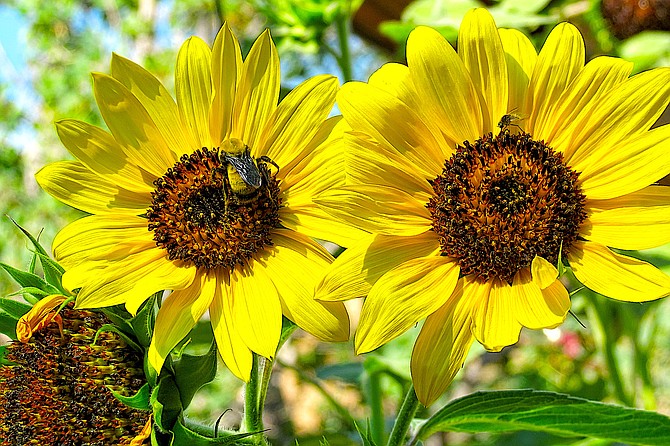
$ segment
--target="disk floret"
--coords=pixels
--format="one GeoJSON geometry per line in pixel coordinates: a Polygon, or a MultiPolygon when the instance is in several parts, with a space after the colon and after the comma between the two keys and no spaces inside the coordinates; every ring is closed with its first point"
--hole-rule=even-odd
{"type": "Polygon", "coordinates": [[[515,274],[523,268],[529,267],[535,256],[540,256],[555,264],[561,251],[566,253],[577,238],[580,226],[586,218],[585,199],[578,182],[578,174],[564,163],[562,155],[525,133],[515,134],[504,131],[496,137],[488,134],[472,143],[466,141],[457,147],[453,156],[446,161],[442,173],[430,182],[435,193],[427,205],[433,221],[432,228],[438,235],[442,254],[457,259],[463,275],[473,275],[482,280],[497,278],[511,283],[515,274]]]}
{"type": "Polygon", "coordinates": [[[279,182],[263,160],[255,163],[263,180],[260,186],[242,196],[237,189],[233,188],[228,177],[230,169],[217,149],[202,148],[182,157],[165,175],[154,182],[156,187],[152,194],[152,206],[147,210],[148,229],[154,232],[154,239],[158,247],[166,249],[170,260],[180,260],[197,267],[212,268],[223,267],[231,269],[238,265],[243,265],[257,252],[272,244],[271,231],[280,225],[278,212],[281,204],[279,182]]]}

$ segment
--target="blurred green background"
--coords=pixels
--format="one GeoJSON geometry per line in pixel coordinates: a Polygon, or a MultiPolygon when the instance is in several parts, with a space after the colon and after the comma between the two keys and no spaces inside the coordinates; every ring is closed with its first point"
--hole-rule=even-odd
{"type": "MultiPolygon", "coordinates": [[[[172,89],[174,64],[180,44],[190,35],[197,35],[211,44],[224,19],[230,24],[246,52],[259,33],[269,26],[280,53],[284,91],[312,75],[325,72],[336,74],[342,80],[364,80],[384,62],[403,59],[405,39],[415,25],[433,25],[454,44],[462,15],[471,7],[487,6],[501,27],[521,28],[539,48],[553,26],[566,19],[578,26],[585,39],[589,58],[604,53],[634,61],[636,71],[670,64],[670,0],[618,1],[609,0],[557,1],[538,0],[486,2],[470,0],[381,0],[373,1],[277,0],[228,1],[124,0],[57,1],[19,0],[0,3],[0,260],[15,267],[25,268],[30,260],[27,241],[5,216],[10,216],[49,246],[58,230],[82,214],[55,201],[36,186],[34,173],[47,162],[70,158],[56,137],[53,121],[69,117],[104,126],[92,96],[90,71],[108,72],[112,50],[141,64],[172,89]]],[[[532,332],[524,329],[520,343],[494,355],[474,346],[465,367],[441,402],[478,390],[493,389],[531,388],[559,391],[596,400],[626,404],[670,414],[670,320],[662,316],[670,310],[668,299],[644,304],[617,303],[584,291],[573,296],[573,316],[557,330],[532,332]]],[[[390,424],[409,381],[409,357],[418,328],[365,357],[353,357],[351,344],[326,345],[298,332],[281,353],[266,408],[268,435],[278,444],[318,444],[325,436],[332,445],[353,443],[357,437],[351,419],[390,424]],[[366,403],[382,392],[382,407],[369,407],[366,403]]],[[[191,416],[210,424],[228,408],[233,409],[221,419],[221,426],[232,427],[240,421],[240,383],[222,368],[216,380],[201,390],[189,411],[191,416]]],[[[514,435],[479,435],[449,434],[429,440],[429,444],[541,445],[575,443],[566,439],[522,432],[514,435]]],[[[670,246],[638,254],[670,273],[670,246]]],[[[206,348],[207,328],[205,323],[194,334],[193,350],[206,348]]],[[[0,276],[0,296],[17,289],[4,272],[0,276]]],[[[350,302],[354,326],[360,302],[350,302]]],[[[667,111],[660,124],[669,122],[667,111]]]]}

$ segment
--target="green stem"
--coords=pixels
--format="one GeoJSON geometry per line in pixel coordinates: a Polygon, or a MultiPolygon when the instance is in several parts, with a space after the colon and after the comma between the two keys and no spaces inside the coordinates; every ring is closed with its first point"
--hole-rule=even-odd
{"type": "Polygon", "coordinates": [[[616,340],[610,327],[611,321],[611,316],[607,311],[607,302],[602,302],[600,296],[594,296],[591,300],[593,308],[599,324],[604,335],[603,346],[605,358],[609,373],[609,377],[613,384],[615,393],[618,399],[624,404],[630,407],[634,407],[634,403],[625,390],[615,350],[616,340]]]}
{"type": "Polygon", "coordinates": [[[375,371],[368,374],[367,384],[366,388],[367,398],[371,411],[370,418],[370,433],[375,444],[381,445],[384,441],[384,413],[382,403],[381,378],[381,372],[375,371]]]}
{"type": "Polygon", "coordinates": [[[340,51],[339,57],[336,57],[338,64],[342,72],[343,82],[347,82],[353,79],[352,73],[350,52],[349,45],[349,33],[348,26],[349,12],[348,10],[337,15],[336,23],[337,33],[340,51]]]}
{"type": "Polygon", "coordinates": [[[419,408],[419,402],[415,392],[413,386],[410,386],[399,411],[388,441],[387,446],[399,446],[403,444],[407,436],[409,430],[410,424],[419,408]]]}
{"type": "Polygon", "coordinates": [[[243,429],[244,432],[257,432],[263,430],[262,413],[261,407],[259,404],[259,395],[260,377],[259,370],[260,356],[255,353],[252,353],[253,357],[252,362],[252,368],[249,381],[246,385],[245,390],[244,412],[243,429]]]}

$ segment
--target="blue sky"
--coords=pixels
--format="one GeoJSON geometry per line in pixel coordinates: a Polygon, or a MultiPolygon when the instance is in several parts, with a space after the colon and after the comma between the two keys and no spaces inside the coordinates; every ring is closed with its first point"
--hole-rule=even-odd
{"type": "Polygon", "coordinates": [[[24,54],[22,50],[25,44],[25,40],[21,33],[25,32],[27,22],[20,13],[6,5],[0,5],[0,44],[3,48],[14,69],[17,70],[21,69],[25,63],[24,54]]]}

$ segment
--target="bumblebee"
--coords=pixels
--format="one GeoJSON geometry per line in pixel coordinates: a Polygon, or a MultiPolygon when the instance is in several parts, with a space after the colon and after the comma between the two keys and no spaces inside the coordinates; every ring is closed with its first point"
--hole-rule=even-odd
{"type": "Polygon", "coordinates": [[[224,193],[226,196],[226,206],[231,198],[238,204],[248,202],[254,199],[259,188],[268,182],[268,170],[264,168],[259,168],[259,163],[271,164],[279,170],[279,166],[267,156],[263,156],[254,159],[251,155],[250,148],[239,139],[232,138],[224,142],[219,151],[219,160],[221,164],[220,171],[224,172],[224,193]],[[225,183],[227,183],[233,196],[234,197],[228,197],[225,183]]]}

